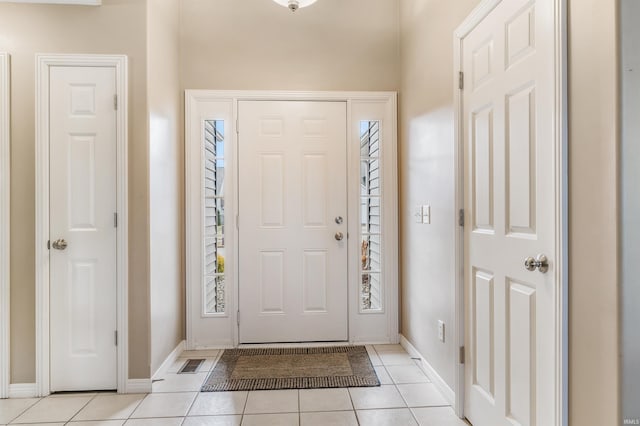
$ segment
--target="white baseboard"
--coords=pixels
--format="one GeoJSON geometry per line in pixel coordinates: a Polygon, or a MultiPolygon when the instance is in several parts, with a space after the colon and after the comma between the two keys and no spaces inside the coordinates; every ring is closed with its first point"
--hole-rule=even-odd
{"type": "Polygon", "coordinates": [[[19,384],[9,384],[9,398],[32,398],[37,397],[37,387],[35,383],[23,383],[19,384]]]}
{"type": "Polygon", "coordinates": [[[233,349],[239,347],[231,343],[220,343],[222,344],[202,345],[189,348],[188,344],[187,346],[186,344],[186,350],[188,351],[211,350],[216,350],[233,349]]]}
{"type": "Polygon", "coordinates": [[[128,379],[126,389],[126,393],[130,394],[151,393],[152,389],[152,379],[128,379]]]}
{"type": "Polygon", "coordinates": [[[394,344],[398,344],[398,338],[393,336],[386,338],[381,339],[378,337],[357,336],[351,339],[350,343],[354,345],[379,345],[394,344]]]}
{"type": "Polygon", "coordinates": [[[419,358],[421,362],[420,365],[433,384],[437,387],[451,406],[455,409],[456,402],[455,393],[430,364],[408,340],[402,335],[400,335],[400,344],[412,358],[419,358]]]}
{"type": "Polygon", "coordinates": [[[168,369],[168,368],[172,366],[179,357],[181,353],[185,350],[186,344],[186,340],[181,341],[167,357],[164,361],[152,376],[152,380],[157,379],[164,375],[168,369]]]}

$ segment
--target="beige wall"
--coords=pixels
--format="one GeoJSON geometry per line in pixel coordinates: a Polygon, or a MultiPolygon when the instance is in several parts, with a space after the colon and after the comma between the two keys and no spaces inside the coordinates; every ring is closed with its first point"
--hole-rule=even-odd
{"type": "Polygon", "coordinates": [[[616,0],[569,0],[569,64],[570,139],[569,146],[570,270],[570,356],[569,405],[570,424],[584,426],[619,425],[619,382],[618,265],[619,253],[618,230],[618,160],[619,138],[618,131],[619,109],[617,43],[618,21],[616,0]]]}
{"type": "Polygon", "coordinates": [[[455,352],[453,333],[454,329],[455,239],[454,231],[455,205],[453,86],[453,32],[480,0],[467,0],[447,2],[435,0],[401,0],[401,73],[399,171],[401,274],[402,292],[401,296],[402,332],[429,362],[450,387],[454,386],[455,352]],[[424,204],[431,205],[431,225],[416,224],[413,215],[415,207],[424,204]],[[444,321],[448,336],[444,344],[438,340],[437,320],[444,321]]]}
{"type": "Polygon", "coordinates": [[[11,352],[11,383],[30,383],[35,381],[35,224],[35,114],[35,53],[94,53],[125,54],[129,56],[130,100],[129,130],[130,186],[129,190],[130,212],[130,377],[149,377],[148,328],[148,238],[146,90],[146,15],[145,0],[103,0],[103,7],[86,7],[0,4],[0,50],[11,54],[12,127],[11,154],[12,177],[11,182],[11,352]]]}
{"type": "Polygon", "coordinates": [[[398,6],[396,1],[380,0],[320,1],[307,9],[302,9],[293,14],[286,9],[269,0],[181,0],[181,42],[182,88],[189,89],[330,90],[398,90],[399,73],[398,46],[398,6]]]}
{"type": "Polygon", "coordinates": [[[150,243],[150,307],[151,347],[151,374],[154,374],[168,355],[183,338],[184,301],[183,296],[183,150],[180,113],[181,105],[179,70],[179,0],[153,0],[148,2],[147,22],[148,46],[147,59],[148,68],[149,150],[150,243]]]}

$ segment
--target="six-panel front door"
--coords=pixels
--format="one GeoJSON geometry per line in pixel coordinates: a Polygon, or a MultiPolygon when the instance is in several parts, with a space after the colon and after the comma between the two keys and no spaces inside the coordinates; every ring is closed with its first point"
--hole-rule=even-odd
{"type": "Polygon", "coordinates": [[[556,209],[557,179],[555,164],[558,145],[554,119],[555,93],[554,0],[504,0],[463,40],[463,68],[465,72],[465,86],[463,90],[465,159],[465,210],[468,214],[465,229],[465,299],[467,318],[466,326],[465,413],[474,426],[551,426],[556,424],[559,397],[556,378],[559,373],[557,360],[559,319],[556,309],[559,284],[556,277],[556,235],[559,225],[556,209]]]}
{"type": "Polygon", "coordinates": [[[346,102],[262,101],[240,101],[239,106],[239,220],[240,343],[323,341],[347,341],[347,249],[346,102]]]}
{"type": "Polygon", "coordinates": [[[52,392],[61,391],[117,389],[116,330],[116,230],[115,226],[116,198],[116,113],[114,103],[116,88],[116,75],[114,67],[51,67],[50,76],[50,346],[50,388],[52,392]]]}

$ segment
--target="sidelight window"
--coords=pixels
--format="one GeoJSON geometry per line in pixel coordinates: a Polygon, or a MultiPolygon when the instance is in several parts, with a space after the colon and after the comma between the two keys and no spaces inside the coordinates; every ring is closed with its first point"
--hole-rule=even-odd
{"type": "Polygon", "coordinates": [[[225,166],[224,155],[225,123],[221,120],[204,120],[203,164],[203,204],[203,252],[204,256],[203,287],[204,293],[203,298],[205,315],[225,313],[225,243],[224,220],[224,188],[225,166]]]}
{"type": "Polygon", "coordinates": [[[361,280],[360,285],[360,302],[362,311],[378,311],[382,309],[382,287],[381,283],[382,263],[382,254],[381,239],[382,235],[381,200],[381,186],[380,121],[360,121],[360,216],[361,220],[360,235],[361,262],[360,269],[361,280]]]}

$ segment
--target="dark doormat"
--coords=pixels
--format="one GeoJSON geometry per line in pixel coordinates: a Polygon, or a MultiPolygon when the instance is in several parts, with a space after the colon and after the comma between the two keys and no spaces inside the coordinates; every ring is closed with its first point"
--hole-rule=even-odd
{"type": "Polygon", "coordinates": [[[340,346],[338,347],[288,348],[231,349],[224,352],[202,387],[201,392],[222,391],[240,391],[259,390],[364,387],[381,386],[364,346],[340,346]]]}

